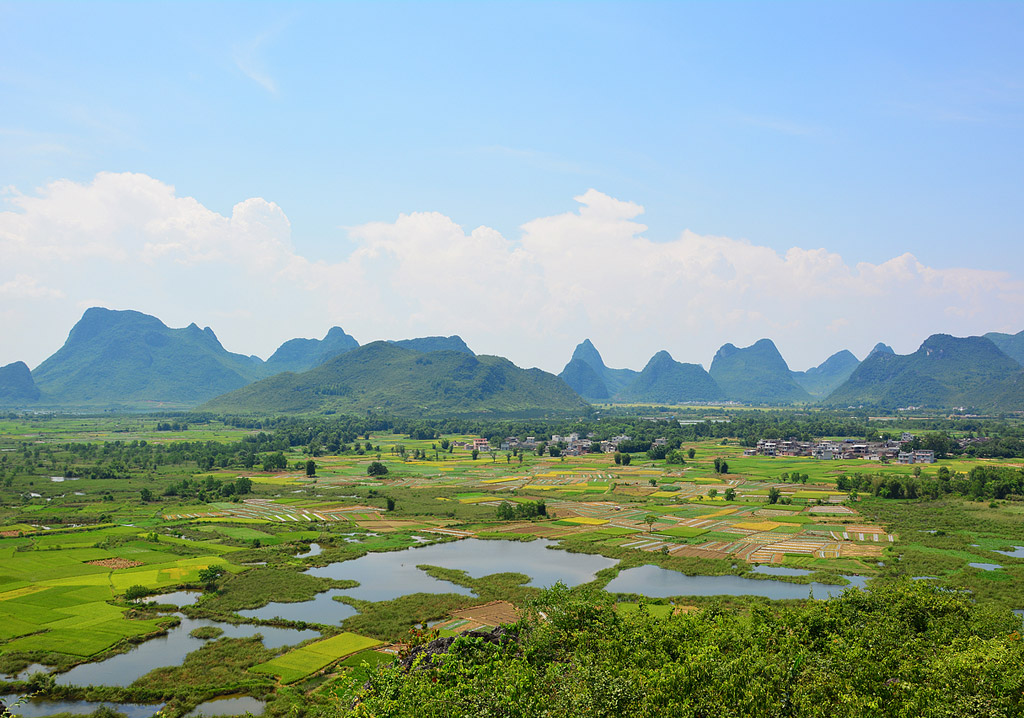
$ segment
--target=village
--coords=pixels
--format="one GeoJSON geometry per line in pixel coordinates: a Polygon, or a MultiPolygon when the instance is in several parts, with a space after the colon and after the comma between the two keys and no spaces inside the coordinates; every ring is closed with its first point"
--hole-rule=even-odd
{"type": "Polygon", "coordinates": [[[750,456],[758,455],[773,457],[809,457],[819,460],[845,460],[860,459],[885,463],[912,464],[930,464],[935,462],[935,451],[921,449],[903,450],[903,447],[914,440],[913,434],[904,432],[900,439],[875,442],[857,442],[852,439],[837,441],[821,440],[816,442],[792,440],[759,440],[756,447],[745,450],[743,455],[750,456]]]}

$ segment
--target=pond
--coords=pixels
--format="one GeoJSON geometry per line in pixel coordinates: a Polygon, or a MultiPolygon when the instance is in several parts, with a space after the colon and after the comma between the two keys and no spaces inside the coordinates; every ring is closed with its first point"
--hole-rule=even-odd
{"type": "MultiPolygon", "coordinates": [[[[801,584],[746,578],[731,575],[717,576],[692,576],[650,565],[646,565],[624,570],[605,587],[606,592],[635,593],[651,597],[685,596],[740,595],[762,596],[771,599],[806,599],[812,592],[815,599],[837,596],[851,586],[838,586],[819,583],[801,584]]],[[[855,576],[847,576],[853,586],[864,587],[867,578],[855,576]]]]}
{"type": "Polygon", "coordinates": [[[215,626],[224,630],[221,637],[242,638],[262,634],[265,647],[271,650],[321,636],[318,631],[279,628],[266,626],[236,625],[205,619],[193,619],[182,616],[181,623],[166,634],[141,644],[127,653],[119,654],[100,662],[82,664],[56,676],[57,685],[127,686],[153,669],[166,666],[180,665],[187,654],[202,647],[206,641],[189,635],[192,630],[204,626],[215,626]]]}
{"type": "Polygon", "coordinates": [[[989,571],[1002,569],[1002,566],[998,564],[979,562],[970,562],[968,566],[979,569],[989,571]]]}
{"type": "Polygon", "coordinates": [[[357,559],[308,570],[308,574],[336,579],[351,579],[360,582],[360,587],[340,590],[343,595],[370,601],[390,600],[400,596],[418,592],[472,595],[469,589],[431,577],[415,567],[424,564],[462,570],[475,578],[496,573],[515,572],[530,576],[529,586],[548,587],[560,581],[571,587],[593,580],[597,571],[615,565],[616,560],[590,554],[576,554],[549,548],[558,545],[553,541],[538,539],[529,542],[471,539],[459,541],[413,547],[399,551],[368,554],[357,559]]]}
{"type": "Polygon", "coordinates": [[[185,716],[185,718],[196,718],[200,716],[228,716],[241,715],[248,713],[257,716],[263,713],[265,708],[265,702],[249,696],[223,696],[200,704],[185,716]]]}
{"type": "Polygon", "coordinates": [[[1015,546],[1012,550],[1008,551],[997,550],[996,552],[1005,555],[1009,557],[1020,558],[1024,558],[1024,546],[1015,546]]]}
{"type": "Polygon", "coordinates": [[[800,576],[804,576],[809,575],[812,571],[805,569],[783,567],[781,566],[772,566],[760,565],[752,569],[753,573],[769,575],[800,576]]]}
{"type": "Polygon", "coordinates": [[[294,621],[303,621],[321,623],[329,625],[336,625],[346,618],[357,614],[357,610],[346,604],[333,600],[334,595],[345,595],[340,589],[332,589],[318,594],[311,600],[300,602],[273,602],[257,609],[239,610],[238,614],[244,617],[265,620],[270,620],[277,618],[294,621]]]}
{"type": "MultiPolygon", "coordinates": [[[[48,700],[35,698],[18,706],[11,711],[23,718],[41,718],[62,713],[83,714],[89,714],[102,706],[107,706],[125,715],[129,718],[149,718],[158,712],[165,704],[143,704],[77,701],[48,700]]],[[[14,695],[0,696],[0,700],[9,707],[19,698],[14,695]]]]}
{"type": "Polygon", "coordinates": [[[9,674],[8,679],[14,681],[22,681],[27,680],[32,675],[36,673],[47,673],[51,671],[50,667],[37,663],[32,663],[20,672],[16,674],[9,674]]]}
{"type": "Polygon", "coordinates": [[[185,590],[149,596],[139,599],[139,603],[147,603],[151,602],[159,604],[170,604],[180,606],[193,605],[202,596],[202,592],[185,590]]]}
{"type": "Polygon", "coordinates": [[[316,543],[311,543],[309,546],[309,550],[303,553],[299,553],[295,555],[298,558],[302,558],[316,556],[322,553],[322,549],[320,545],[316,543]]]}

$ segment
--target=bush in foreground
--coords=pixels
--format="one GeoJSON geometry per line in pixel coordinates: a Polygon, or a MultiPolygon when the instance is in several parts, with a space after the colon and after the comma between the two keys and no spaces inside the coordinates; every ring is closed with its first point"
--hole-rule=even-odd
{"type": "Polygon", "coordinates": [[[342,711],[357,716],[539,716],[629,716],[633,718],[680,716],[868,718],[874,716],[919,718],[981,716],[994,718],[1024,715],[1024,655],[1018,621],[1010,612],[975,606],[968,598],[922,583],[905,582],[864,592],[850,589],[842,597],[800,609],[760,605],[743,614],[708,610],[656,619],[645,610],[623,615],[615,611],[607,595],[555,586],[542,596],[519,627],[519,640],[496,645],[476,639],[458,640],[431,664],[406,672],[394,665],[373,672],[359,703],[342,711]]]}

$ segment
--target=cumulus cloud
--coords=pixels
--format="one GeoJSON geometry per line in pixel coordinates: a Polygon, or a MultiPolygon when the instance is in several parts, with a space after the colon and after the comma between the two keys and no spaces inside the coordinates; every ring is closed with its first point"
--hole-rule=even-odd
{"type": "Polygon", "coordinates": [[[559,371],[577,342],[590,336],[611,365],[641,367],[656,350],[667,349],[679,360],[708,364],[716,348],[727,341],[744,346],[766,335],[774,339],[793,367],[802,369],[845,347],[862,356],[879,340],[909,352],[928,334],[940,331],[963,335],[994,330],[1019,330],[1024,324],[1024,282],[1006,272],[930,267],[908,253],[879,264],[857,263],[822,248],[791,248],[782,252],[741,239],[682,232],[672,241],[656,242],[644,237],[643,206],[590,189],[574,199],[578,205],[561,214],[526,221],[517,237],[506,237],[487,226],[468,230],[439,212],[417,212],[348,229],[355,248],[347,258],[331,264],[296,252],[290,222],[281,207],[260,197],[241,200],[227,217],[147,175],[102,173],[88,183],[57,181],[30,195],[9,190],[0,217],[0,252],[6,260],[0,277],[1,331],[20,340],[4,347],[0,363],[23,359],[34,365],[57,348],[86,303],[99,296],[111,308],[131,308],[155,314],[172,326],[211,324],[229,350],[268,356],[280,342],[295,336],[321,336],[336,323],[362,341],[459,332],[476,351],[506,355],[520,364],[559,371]]]}
{"type": "Polygon", "coordinates": [[[18,274],[11,280],[0,283],[0,295],[9,298],[29,298],[33,299],[46,298],[64,298],[64,292],[41,285],[37,279],[24,274],[18,274]]]}

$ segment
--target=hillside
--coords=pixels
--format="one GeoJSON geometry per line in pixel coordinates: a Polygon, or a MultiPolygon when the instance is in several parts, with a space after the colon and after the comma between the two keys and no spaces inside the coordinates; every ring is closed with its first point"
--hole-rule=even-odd
{"type": "Polygon", "coordinates": [[[638,372],[628,369],[613,369],[606,366],[599,352],[589,339],[584,339],[575,349],[570,361],[559,375],[569,386],[581,396],[589,400],[607,400],[620,392],[637,377],[638,372]]]}
{"type": "Polygon", "coordinates": [[[917,351],[909,355],[877,353],[871,355],[854,371],[846,382],[829,395],[825,403],[832,406],[872,406],[886,408],[913,406],[944,408],[959,406],[975,407],[987,411],[1024,409],[1024,369],[1004,353],[989,339],[982,337],[957,338],[939,333],[928,338],[917,351]]]}
{"type": "Polygon", "coordinates": [[[574,356],[558,376],[579,395],[590,401],[606,401],[611,398],[604,378],[588,363],[574,356]]]}
{"type": "Polygon", "coordinates": [[[19,361],[0,367],[0,405],[8,406],[28,404],[37,401],[40,396],[40,392],[34,381],[28,366],[23,362],[19,361]]]}
{"type": "Polygon", "coordinates": [[[71,330],[65,344],[31,373],[42,395],[40,402],[45,405],[76,406],[189,406],[244,385],[259,376],[262,362],[259,358],[230,353],[224,349],[211,329],[201,329],[194,324],[182,329],[171,329],[155,317],[138,312],[90,308],[71,330]]]}
{"type": "Polygon", "coordinates": [[[395,345],[420,352],[452,351],[471,355],[475,354],[458,334],[447,337],[441,336],[431,336],[401,340],[396,340],[388,342],[395,345]]]}
{"type": "Polygon", "coordinates": [[[679,403],[695,401],[711,401],[723,399],[725,394],[704,368],[697,364],[682,363],[675,361],[667,351],[659,351],[651,359],[635,379],[615,397],[616,401],[651,403],[679,403]]]}
{"type": "Polygon", "coordinates": [[[1014,335],[995,332],[991,332],[984,335],[984,337],[989,339],[1002,351],[1020,364],[1024,366],[1024,330],[1014,335]]]}
{"type": "Polygon", "coordinates": [[[298,338],[284,342],[266,362],[263,366],[262,376],[268,376],[286,371],[301,372],[317,366],[334,357],[358,347],[359,343],[339,327],[335,326],[331,328],[322,340],[298,338]]]}
{"type": "Polygon", "coordinates": [[[849,350],[843,350],[832,355],[820,365],[802,372],[792,372],[793,377],[802,388],[814,397],[825,397],[846,381],[859,364],[859,360],[849,350]]]}
{"type": "Polygon", "coordinates": [[[729,343],[720,348],[713,359],[709,373],[730,400],[751,403],[764,403],[769,404],[802,402],[811,401],[811,396],[793,377],[785,361],[771,340],[763,338],[749,347],[739,348],[729,343]]]}
{"type": "Polygon", "coordinates": [[[560,379],[538,369],[523,370],[502,357],[469,355],[451,351],[422,353],[387,342],[374,342],[349,352],[305,373],[277,375],[213,399],[199,408],[210,411],[238,413],[262,413],[377,412],[402,415],[538,415],[552,413],[586,411],[588,405],[560,379]]]}

